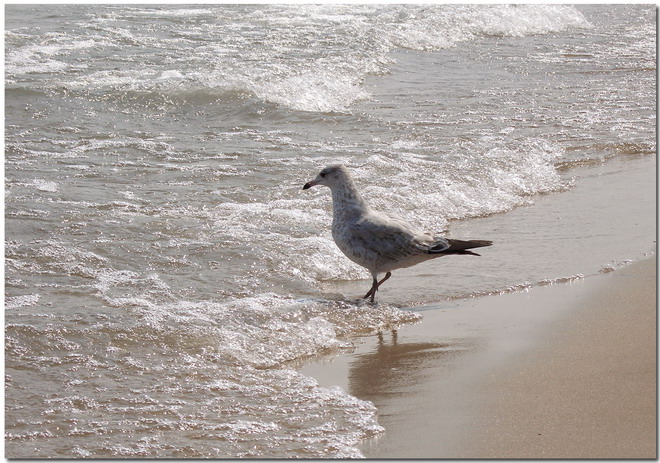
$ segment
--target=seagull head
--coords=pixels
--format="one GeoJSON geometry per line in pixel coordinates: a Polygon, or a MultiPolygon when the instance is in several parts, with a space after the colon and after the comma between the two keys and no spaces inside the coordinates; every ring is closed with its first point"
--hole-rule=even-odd
{"type": "Polygon", "coordinates": [[[315,179],[307,183],[303,187],[303,191],[317,185],[325,185],[332,189],[335,186],[350,180],[350,175],[348,171],[344,166],[338,165],[333,165],[323,168],[315,179]]]}

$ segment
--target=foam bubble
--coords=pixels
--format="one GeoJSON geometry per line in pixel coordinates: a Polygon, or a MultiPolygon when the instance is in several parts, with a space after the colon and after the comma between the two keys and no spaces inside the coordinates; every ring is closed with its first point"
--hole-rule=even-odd
{"type": "Polygon", "coordinates": [[[51,192],[53,193],[58,191],[58,186],[56,182],[46,180],[42,179],[37,179],[33,181],[33,184],[37,190],[45,192],[51,192]]]}
{"type": "Polygon", "coordinates": [[[180,72],[176,70],[166,70],[161,73],[160,78],[163,79],[180,79],[184,78],[184,75],[180,72]]]}
{"type": "Polygon", "coordinates": [[[280,80],[272,82],[254,84],[254,90],[256,95],[264,100],[283,105],[295,110],[317,112],[339,112],[347,110],[352,104],[360,100],[368,99],[369,95],[352,77],[344,75],[334,75],[329,72],[307,72],[301,75],[290,76],[280,80]]]}
{"type": "Polygon", "coordinates": [[[36,305],[41,297],[39,294],[29,294],[31,295],[15,296],[9,296],[6,298],[5,305],[6,310],[10,310],[15,309],[32,306],[36,305]]]}

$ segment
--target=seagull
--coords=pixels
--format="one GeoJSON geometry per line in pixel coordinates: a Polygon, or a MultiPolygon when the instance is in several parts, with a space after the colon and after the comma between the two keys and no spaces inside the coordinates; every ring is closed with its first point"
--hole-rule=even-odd
{"type": "Polygon", "coordinates": [[[341,165],[332,165],[322,169],[315,179],[305,184],[303,190],[319,185],[328,186],[332,192],[333,209],[332,236],[339,249],[352,261],[369,270],[373,279],[372,286],[364,297],[373,303],[378,289],[391,275],[393,270],[409,267],[434,258],[449,255],[480,255],[469,250],[492,245],[492,241],[482,240],[464,240],[449,239],[418,230],[410,224],[400,218],[376,211],[367,204],[360,194],[347,168],[341,165]],[[378,274],[385,273],[385,277],[378,281],[378,274]]]}

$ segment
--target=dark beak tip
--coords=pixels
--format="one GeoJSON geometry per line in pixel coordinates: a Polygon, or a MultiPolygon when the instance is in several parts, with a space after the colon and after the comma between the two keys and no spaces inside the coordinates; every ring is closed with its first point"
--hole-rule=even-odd
{"type": "Polygon", "coordinates": [[[312,184],[311,186],[311,182],[310,184],[309,182],[305,184],[302,189],[305,190],[311,188],[312,184]]]}

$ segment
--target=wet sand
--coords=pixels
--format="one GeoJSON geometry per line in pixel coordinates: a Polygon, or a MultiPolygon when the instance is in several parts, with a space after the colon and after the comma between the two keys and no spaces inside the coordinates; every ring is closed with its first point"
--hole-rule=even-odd
{"type": "Polygon", "coordinates": [[[373,401],[379,411],[379,422],[386,430],[384,434],[363,444],[362,453],[369,458],[656,458],[656,257],[623,267],[613,272],[566,283],[535,287],[528,291],[447,302],[424,310],[424,320],[419,324],[402,327],[398,331],[355,339],[355,351],[305,366],[300,370],[326,386],[338,385],[359,398],[373,401]]]}

